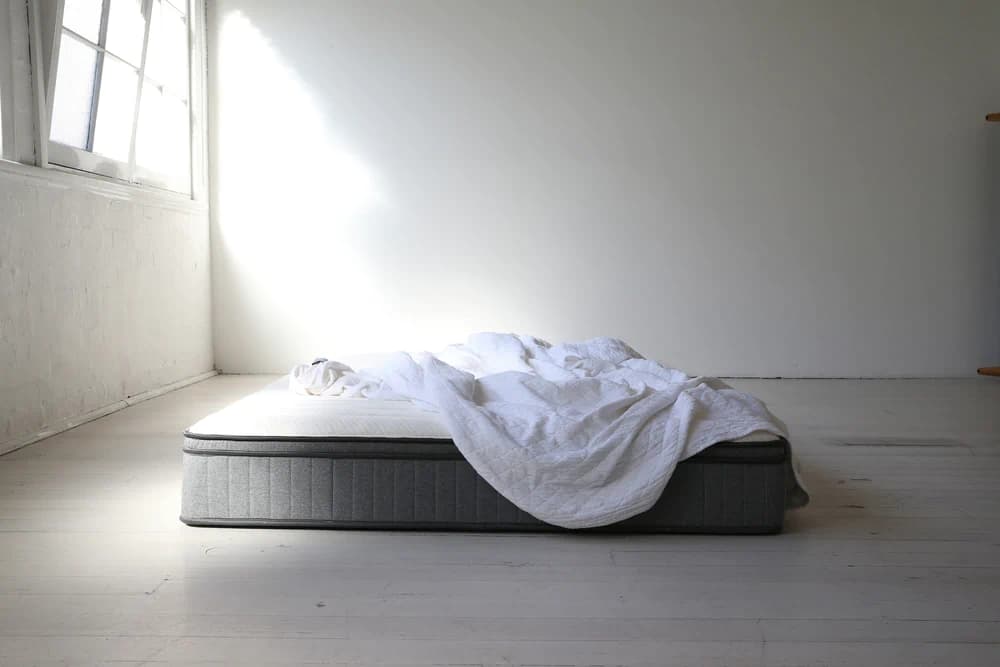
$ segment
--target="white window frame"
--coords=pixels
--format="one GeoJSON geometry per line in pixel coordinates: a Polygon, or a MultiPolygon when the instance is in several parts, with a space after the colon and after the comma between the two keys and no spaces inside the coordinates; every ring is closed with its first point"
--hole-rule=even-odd
{"type": "MultiPolygon", "coordinates": [[[[142,11],[146,18],[141,61],[138,70],[136,102],[133,111],[131,146],[128,162],[116,161],[83,149],[48,140],[46,157],[49,164],[101,175],[140,185],[170,189],[170,184],[160,175],[135,163],[135,139],[138,129],[140,95],[145,79],[145,63],[151,23],[151,9],[153,0],[142,0],[142,11]]],[[[197,192],[195,171],[196,151],[204,148],[196,145],[194,128],[203,126],[198,111],[204,107],[196,97],[195,92],[202,90],[202,81],[196,81],[196,63],[203,62],[203,21],[198,21],[203,15],[202,2],[191,0],[187,9],[189,86],[187,94],[190,140],[191,180],[183,194],[197,192]]],[[[63,32],[98,52],[94,99],[90,120],[90,141],[93,142],[93,132],[100,92],[100,76],[104,59],[117,57],[102,46],[91,41],[62,26],[63,0],[57,0],[56,9],[45,27],[51,30],[51,66],[47,71],[48,83],[45,90],[47,100],[46,139],[50,129],[48,120],[51,116],[54,84],[58,74],[59,48],[63,32]]],[[[99,42],[106,39],[110,0],[102,0],[102,21],[99,42]]],[[[41,41],[44,45],[47,40],[43,37],[41,41]]]]}
{"type": "MultiPolygon", "coordinates": [[[[127,163],[97,155],[92,150],[97,113],[101,92],[102,75],[106,57],[117,58],[108,52],[104,46],[94,43],[71,30],[63,27],[63,10],[65,0],[58,0],[53,21],[54,26],[51,44],[51,65],[48,69],[46,92],[48,100],[47,108],[46,139],[51,131],[51,121],[63,34],[68,33],[70,37],[88,46],[97,52],[91,107],[89,117],[88,148],[82,149],[47,139],[47,157],[48,163],[126,181],[133,182],[135,134],[137,130],[135,119],[138,107],[150,25],[149,12],[150,0],[143,0],[141,10],[146,18],[138,72],[137,90],[134,104],[130,155],[127,163]]],[[[99,42],[105,42],[107,38],[108,20],[111,0],[101,0],[102,8],[99,42]]],[[[131,67],[131,63],[121,61],[131,67]]]]}
{"type": "Polygon", "coordinates": [[[107,159],[81,150],[70,167],[59,164],[66,161],[59,144],[48,139],[62,25],[63,0],[0,0],[0,112],[0,129],[3,133],[3,152],[0,169],[24,173],[24,167],[18,167],[14,162],[39,167],[51,173],[58,172],[93,190],[131,198],[152,196],[156,199],[181,204],[186,201],[195,203],[200,209],[208,205],[208,180],[206,125],[207,118],[205,26],[205,0],[190,0],[188,12],[190,80],[188,103],[191,144],[190,192],[165,189],[147,170],[133,168],[127,173],[103,174],[85,169],[98,160],[107,164],[107,159]]]}

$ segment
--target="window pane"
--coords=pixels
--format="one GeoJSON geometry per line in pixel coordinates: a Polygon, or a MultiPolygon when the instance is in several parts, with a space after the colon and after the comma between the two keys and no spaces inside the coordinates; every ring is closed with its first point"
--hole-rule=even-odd
{"type": "Polygon", "coordinates": [[[63,26],[73,31],[94,43],[98,43],[102,10],[102,0],[65,0],[63,19],[63,26]]]}
{"type": "Polygon", "coordinates": [[[64,33],[61,38],[59,63],[55,88],[51,125],[50,138],[58,142],[83,149],[87,148],[97,56],[98,52],[64,33]]]}
{"type": "Polygon", "coordinates": [[[136,164],[166,177],[170,185],[186,190],[189,186],[190,149],[189,113],[187,103],[171,95],[163,93],[151,83],[144,83],[136,142],[136,164]]]}
{"type": "Polygon", "coordinates": [[[188,190],[190,185],[190,145],[189,108],[186,102],[170,95],[164,95],[164,133],[168,138],[166,157],[166,173],[169,177],[171,183],[180,189],[188,190]]]}
{"type": "Polygon", "coordinates": [[[188,78],[189,68],[188,45],[188,32],[186,20],[169,4],[160,0],[154,0],[152,11],[149,41],[145,74],[155,81],[166,86],[171,93],[186,99],[188,95],[188,78]]]}
{"type": "Polygon", "coordinates": [[[140,66],[145,28],[145,19],[142,13],[142,0],[111,0],[106,45],[107,50],[136,66],[140,66]]]}
{"type": "Polygon", "coordinates": [[[136,70],[110,57],[105,57],[101,82],[93,146],[94,152],[126,163],[129,159],[129,155],[138,79],[136,70]]]}
{"type": "Polygon", "coordinates": [[[136,140],[136,164],[155,171],[162,171],[161,166],[166,149],[165,138],[165,133],[161,131],[164,124],[164,117],[162,92],[155,86],[145,81],[143,87],[140,108],[139,122],[136,140]]]}

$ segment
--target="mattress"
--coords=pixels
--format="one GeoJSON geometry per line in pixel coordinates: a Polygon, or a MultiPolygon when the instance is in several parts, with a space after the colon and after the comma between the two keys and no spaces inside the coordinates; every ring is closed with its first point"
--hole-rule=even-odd
{"type": "MultiPolygon", "coordinates": [[[[184,435],[181,520],[189,525],[414,530],[558,531],[565,530],[542,522],[514,506],[480,477],[456,448],[438,414],[406,401],[303,396],[289,392],[285,378],[191,425],[184,435]]],[[[589,531],[724,533],[772,533],[781,531],[787,494],[792,484],[789,444],[771,434],[754,434],[740,441],[719,443],[680,463],[658,502],[648,511],[616,524],[589,531]]]]}

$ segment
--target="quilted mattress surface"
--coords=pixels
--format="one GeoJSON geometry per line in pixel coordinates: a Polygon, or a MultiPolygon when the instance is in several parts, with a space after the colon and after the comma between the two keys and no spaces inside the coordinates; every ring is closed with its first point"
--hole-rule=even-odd
{"type": "MultiPolygon", "coordinates": [[[[523,512],[492,489],[462,457],[437,414],[406,401],[303,396],[290,392],[286,377],[197,422],[186,431],[184,442],[184,474],[181,520],[192,525],[459,530],[559,530],[523,512]]],[[[718,444],[679,465],[659,502],[647,512],[606,528],[613,531],[763,533],[780,531],[785,507],[785,487],[790,474],[788,442],[769,434],[754,434],[740,442],[718,444]]]]}

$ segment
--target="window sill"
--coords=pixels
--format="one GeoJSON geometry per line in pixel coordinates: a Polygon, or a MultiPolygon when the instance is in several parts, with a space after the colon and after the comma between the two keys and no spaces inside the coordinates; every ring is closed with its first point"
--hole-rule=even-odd
{"type": "Polygon", "coordinates": [[[26,181],[41,182],[47,186],[100,195],[107,198],[191,212],[207,213],[208,207],[207,202],[190,196],[153,187],[134,184],[56,166],[45,168],[0,159],[0,173],[22,178],[26,181]]]}

